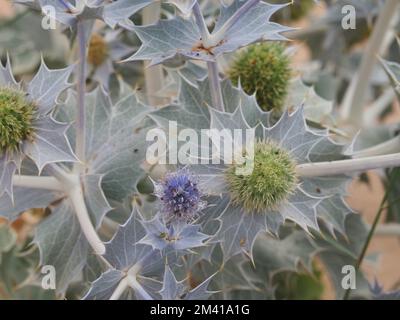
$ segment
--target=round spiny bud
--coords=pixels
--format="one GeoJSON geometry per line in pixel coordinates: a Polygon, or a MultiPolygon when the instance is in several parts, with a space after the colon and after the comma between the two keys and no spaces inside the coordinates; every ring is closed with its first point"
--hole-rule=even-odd
{"type": "Polygon", "coordinates": [[[195,178],[187,170],[181,170],[176,172],[167,174],[164,180],[160,184],[156,185],[156,194],[162,202],[162,211],[166,214],[168,218],[174,218],[187,220],[191,220],[195,218],[200,210],[204,208],[205,202],[201,200],[202,194],[198,186],[198,183],[195,178]]]}
{"type": "Polygon", "coordinates": [[[234,85],[238,85],[239,81],[242,87],[247,94],[252,94],[256,92],[257,101],[261,108],[266,111],[274,110],[279,111],[283,109],[285,99],[288,89],[291,73],[289,57],[284,53],[284,46],[278,43],[273,43],[265,42],[265,43],[253,45],[242,52],[236,57],[228,73],[234,85]]]}
{"type": "Polygon", "coordinates": [[[89,63],[96,67],[101,65],[108,58],[109,54],[109,48],[107,44],[102,36],[98,34],[93,34],[90,40],[89,44],[88,55],[88,59],[89,63]]]}
{"type": "Polygon", "coordinates": [[[287,199],[289,195],[293,193],[297,185],[297,179],[295,171],[295,163],[287,152],[273,143],[268,141],[264,141],[255,143],[254,154],[254,167],[252,173],[248,175],[238,175],[235,164],[227,171],[227,178],[231,196],[233,203],[244,208],[248,212],[260,212],[271,209],[275,209],[287,199]]]}
{"type": "Polygon", "coordinates": [[[22,141],[29,137],[32,131],[32,121],[35,109],[34,104],[26,100],[24,93],[18,90],[6,87],[0,88],[0,151],[2,152],[6,150],[17,150],[22,141]]]}

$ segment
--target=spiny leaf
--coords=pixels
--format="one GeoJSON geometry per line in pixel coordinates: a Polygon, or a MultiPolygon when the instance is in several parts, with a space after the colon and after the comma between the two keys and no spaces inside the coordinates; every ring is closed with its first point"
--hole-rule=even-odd
{"type": "Polygon", "coordinates": [[[38,245],[41,255],[41,265],[52,265],[56,270],[56,290],[60,293],[64,293],[68,286],[73,280],[77,280],[80,273],[86,263],[89,247],[89,245],[81,229],[79,222],[69,201],[65,200],[59,206],[55,208],[50,216],[40,223],[36,230],[34,242],[38,245]]]}
{"type": "Polygon", "coordinates": [[[169,266],[165,267],[163,286],[160,292],[161,295],[164,300],[206,300],[214,292],[209,292],[207,289],[214,275],[211,276],[191,290],[187,288],[186,281],[184,280],[180,282],[176,280],[175,276],[169,266]]]}
{"type": "Polygon", "coordinates": [[[57,200],[62,198],[63,194],[60,192],[51,192],[47,190],[35,189],[28,190],[27,188],[19,187],[14,187],[14,202],[7,196],[0,197],[0,215],[6,218],[11,221],[13,221],[23,212],[31,208],[45,208],[57,200]]]}
{"type": "Polygon", "coordinates": [[[170,246],[173,250],[180,251],[185,251],[189,249],[199,247],[204,245],[204,241],[210,237],[200,232],[200,225],[193,225],[178,221],[167,225],[163,220],[160,214],[159,214],[150,221],[143,221],[142,224],[146,232],[146,236],[139,242],[152,246],[153,248],[161,251],[170,246]]]}
{"type": "Polygon", "coordinates": [[[59,122],[50,117],[44,117],[33,122],[33,132],[32,136],[33,142],[24,145],[23,152],[34,161],[40,172],[48,164],[58,162],[76,162],[77,159],[73,152],[70,144],[66,137],[66,132],[69,126],[59,122]]]}
{"type": "MultiPolygon", "coordinates": [[[[161,20],[155,25],[140,27],[131,27],[137,34],[142,42],[142,46],[139,51],[125,61],[144,60],[151,60],[151,64],[157,64],[174,57],[178,55],[191,59],[195,59],[207,61],[213,61],[221,54],[233,51],[239,48],[260,40],[280,40],[285,39],[280,33],[291,29],[269,21],[272,14],[284,6],[278,5],[270,5],[264,2],[261,2],[239,17],[232,27],[228,29],[219,43],[209,48],[205,47],[202,41],[200,32],[192,17],[185,19],[178,17],[168,20],[161,20]]],[[[246,2],[242,0],[236,0],[229,6],[222,6],[221,13],[217,21],[214,33],[219,31],[222,26],[246,2]]]]}
{"type": "Polygon", "coordinates": [[[122,23],[124,22],[135,13],[153,2],[152,0],[119,0],[104,6],[103,15],[104,21],[113,29],[118,23],[122,23]]]}
{"type": "Polygon", "coordinates": [[[38,71],[35,76],[29,84],[27,90],[31,98],[35,103],[38,107],[41,113],[45,114],[52,110],[57,103],[57,100],[60,94],[71,85],[68,80],[73,70],[74,66],[71,66],[64,69],[54,70],[49,70],[42,58],[40,67],[38,71]]]}

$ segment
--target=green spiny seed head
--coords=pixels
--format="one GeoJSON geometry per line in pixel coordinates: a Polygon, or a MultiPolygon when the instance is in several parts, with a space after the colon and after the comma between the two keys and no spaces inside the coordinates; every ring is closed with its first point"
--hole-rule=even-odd
{"type": "Polygon", "coordinates": [[[97,67],[101,65],[108,58],[109,54],[109,49],[108,45],[102,36],[98,34],[93,34],[90,40],[89,44],[88,55],[88,59],[89,63],[97,67]]]}
{"type": "Polygon", "coordinates": [[[7,150],[16,150],[22,141],[29,137],[32,132],[32,121],[35,109],[34,104],[26,100],[24,93],[18,90],[6,87],[0,88],[0,152],[7,150]]]}
{"type": "Polygon", "coordinates": [[[231,67],[228,73],[229,77],[234,85],[238,86],[239,80],[242,87],[247,94],[252,94],[256,92],[257,101],[261,108],[266,111],[274,110],[280,112],[283,108],[288,89],[291,75],[290,62],[288,57],[284,52],[285,48],[282,44],[278,43],[265,42],[265,43],[253,45],[246,50],[238,54],[231,67]]]}
{"type": "Polygon", "coordinates": [[[293,193],[297,185],[297,179],[295,171],[295,163],[288,152],[278,146],[274,143],[269,141],[258,141],[254,147],[254,167],[251,175],[237,175],[236,165],[233,165],[227,172],[227,179],[232,200],[234,204],[243,207],[246,212],[255,212],[259,213],[271,209],[273,210],[288,199],[289,195],[293,193]]]}

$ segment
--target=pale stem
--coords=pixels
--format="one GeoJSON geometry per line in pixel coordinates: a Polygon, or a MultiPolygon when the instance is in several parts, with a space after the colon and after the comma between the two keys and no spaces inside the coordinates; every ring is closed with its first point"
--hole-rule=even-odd
{"type": "Polygon", "coordinates": [[[131,267],[129,269],[126,276],[122,279],[115,290],[109,300],[118,300],[124,291],[129,287],[135,290],[135,293],[145,300],[153,300],[153,299],[140,284],[137,280],[137,276],[142,268],[143,264],[146,260],[148,258],[154,253],[151,249],[147,254],[131,267]]]}
{"type": "Polygon", "coordinates": [[[77,26],[77,33],[78,49],[79,61],[77,75],[77,83],[76,87],[77,93],[77,103],[76,132],[76,148],[75,152],[80,162],[75,164],[75,171],[79,172],[82,168],[82,166],[85,162],[85,141],[86,133],[85,135],[86,125],[85,105],[86,83],[86,58],[87,53],[86,44],[86,39],[84,23],[83,21],[78,21],[77,26]]]}
{"type": "Polygon", "coordinates": [[[121,296],[129,286],[129,282],[127,277],[126,277],[121,280],[111,296],[109,300],[119,300],[119,299],[121,296]]]}
{"type": "Polygon", "coordinates": [[[58,165],[54,163],[51,163],[46,167],[47,171],[57,179],[60,183],[61,184],[64,191],[68,191],[68,189],[73,187],[76,183],[77,176],[70,173],[65,170],[58,165]]]}
{"type": "MultiPolygon", "coordinates": [[[[162,65],[149,66],[149,62],[144,61],[144,74],[146,90],[148,101],[151,106],[158,106],[163,103],[163,99],[160,97],[158,95],[163,86],[163,80],[164,76],[163,72],[162,65]]],[[[156,2],[143,9],[143,24],[146,25],[154,24],[159,20],[161,12],[161,6],[160,2],[156,2]]]]}
{"type": "Polygon", "coordinates": [[[219,75],[217,62],[207,62],[208,72],[209,84],[212,101],[213,103],[213,107],[220,111],[224,111],[225,110],[224,105],[221,86],[219,75]]]}
{"type": "Polygon", "coordinates": [[[131,277],[133,276],[128,275],[128,279],[130,287],[135,290],[136,295],[140,296],[141,299],[146,300],[154,300],[140,284],[136,279],[136,277],[131,277]]]}
{"type": "Polygon", "coordinates": [[[362,125],[362,113],[365,100],[365,94],[369,84],[369,80],[373,70],[377,56],[382,50],[382,45],[384,42],[386,34],[396,13],[396,7],[400,2],[397,0],[387,0],[379,16],[368,44],[364,52],[359,71],[352,81],[347,91],[342,105],[341,112],[342,120],[347,121],[352,120],[353,123],[359,127],[362,125]]]}
{"type": "Polygon", "coordinates": [[[90,245],[93,249],[96,254],[101,255],[105,253],[106,249],[104,244],[99,237],[90,219],[84,199],[83,191],[79,182],[74,187],[69,190],[68,194],[75,210],[76,215],[80,224],[82,231],[90,245]]]}
{"type": "Polygon", "coordinates": [[[50,164],[47,168],[52,175],[61,183],[64,191],[68,196],[71,201],[83,233],[96,254],[101,255],[105,254],[105,246],[99,237],[92,223],[85,203],[83,191],[80,180],[80,176],[77,174],[73,174],[69,173],[55,164],[50,164]]]}
{"type": "Polygon", "coordinates": [[[376,227],[375,235],[380,236],[393,236],[400,237],[400,224],[393,223],[391,224],[380,225],[376,227]]]}
{"type": "Polygon", "coordinates": [[[392,154],[379,156],[360,158],[354,159],[333,161],[327,162],[321,162],[301,164],[296,167],[296,173],[301,177],[313,177],[335,175],[342,174],[346,174],[359,171],[363,171],[375,169],[379,169],[392,167],[396,167],[400,166],[400,153],[395,153],[397,154],[392,154]]]}
{"type": "Polygon", "coordinates": [[[193,12],[197,26],[198,26],[202,37],[202,41],[208,41],[210,36],[206,23],[202,14],[200,6],[198,2],[197,0],[193,7],[193,12]]]}
{"type": "Polygon", "coordinates": [[[352,154],[352,158],[360,158],[380,155],[391,154],[400,152],[400,136],[395,136],[395,137],[389,140],[371,147],[367,148],[357,151],[352,154]]]}
{"type": "Polygon", "coordinates": [[[219,44],[224,38],[226,34],[232,26],[234,26],[238,20],[252,8],[260,2],[260,0],[249,0],[239,8],[221,27],[219,30],[209,36],[208,40],[204,39],[203,43],[205,48],[213,47],[219,44]]]}
{"type": "Polygon", "coordinates": [[[37,189],[42,189],[56,191],[60,191],[64,190],[62,185],[56,178],[52,177],[44,177],[32,176],[18,175],[14,175],[13,180],[13,184],[14,186],[30,188],[37,189]]]}

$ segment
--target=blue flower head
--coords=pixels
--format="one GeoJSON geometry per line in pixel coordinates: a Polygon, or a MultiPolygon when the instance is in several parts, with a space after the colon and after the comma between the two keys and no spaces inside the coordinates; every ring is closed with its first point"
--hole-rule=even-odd
{"type": "Polygon", "coordinates": [[[202,199],[202,193],[199,188],[197,179],[186,170],[179,170],[179,171],[168,173],[161,183],[156,184],[155,188],[155,192],[162,202],[162,212],[166,215],[168,219],[181,219],[189,221],[197,217],[199,211],[203,209],[206,203],[202,199]]]}

